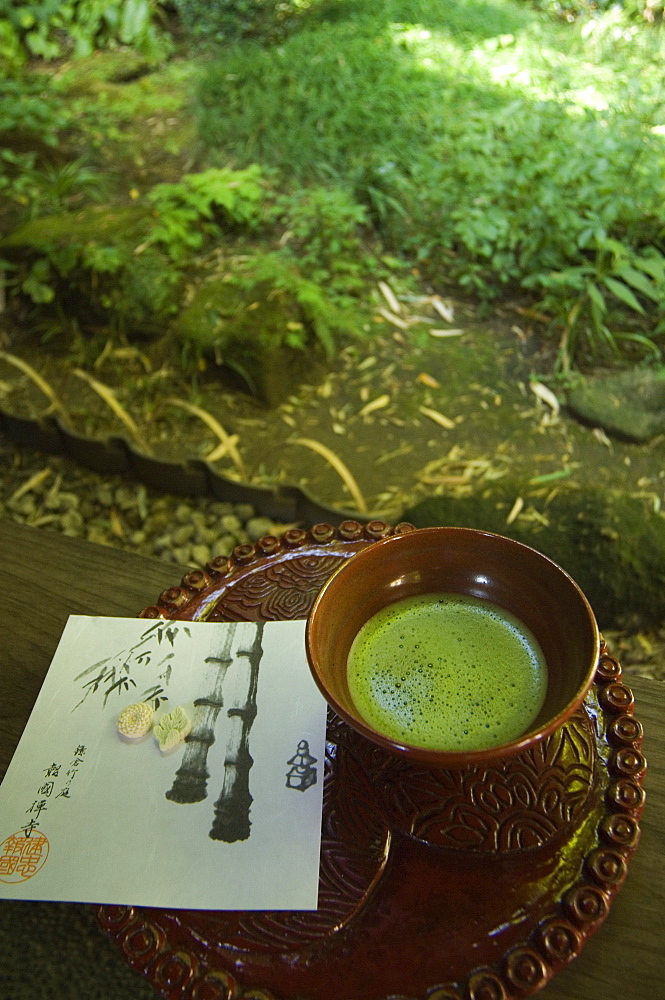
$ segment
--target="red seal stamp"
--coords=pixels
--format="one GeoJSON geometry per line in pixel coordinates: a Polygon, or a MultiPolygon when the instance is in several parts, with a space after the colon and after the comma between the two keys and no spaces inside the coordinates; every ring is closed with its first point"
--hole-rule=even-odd
{"type": "Polygon", "coordinates": [[[47,837],[41,832],[32,831],[29,835],[23,830],[6,838],[0,845],[0,881],[7,883],[18,883],[31,878],[42,868],[47,859],[49,851],[49,843],[47,837]]]}

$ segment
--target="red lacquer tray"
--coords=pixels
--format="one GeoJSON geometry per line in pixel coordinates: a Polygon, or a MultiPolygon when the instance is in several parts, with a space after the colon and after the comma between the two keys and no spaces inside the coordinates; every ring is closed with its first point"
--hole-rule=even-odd
{"type": "MultiPolygon", "coordinates": [[[[602,645],[596,679],[582,709],[563,728],[534,749],[498,767],[433,772],[382,752],[329,713],[319,898],[317,912],[209,912],[102,906],[98,912],[100,926],[119,943],[126,960],[168,1000],[515,1000],[539,991],[557,970],[577,956],[588,938],[604,921],[639,837],[639,820],[644,806],[642,728],[634,717],[632,691],[621,681],[621,668],[602,645]]],[[[142,616],[214,621],[304,619],[320,587],[341,561],[379,537],[411,530],[413,526],[347,521],[336,528],[323,524],[235,548],[232,559],[217,559],[160,596],[159,604],[144,610],[142,616]]]]}

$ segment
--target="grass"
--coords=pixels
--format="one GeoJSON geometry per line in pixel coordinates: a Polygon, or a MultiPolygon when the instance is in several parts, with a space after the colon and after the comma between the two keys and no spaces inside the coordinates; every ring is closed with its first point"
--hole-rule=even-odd
{"type": "MultiPolygon", "coordinates": [[[[278,169],[284,188],[326,184],[350,192],[365,209],[386,247],[421,265],[435,280],[459,282],[475,294],[490,298],[517,287],[541,288],[550,274],[588,263],[607,236],[621,242],[629,255],[646,249],[660,255],[665,248],[665,98],[661,69],[665,48],[663,32],[624,18],[614,10],[571,24],[554,21],[527,4],[506,0],[482,3],[456,0],[434,4],[421,0],[331,0],[314,11],[301,30],[276,47],[247,41],[211,60],[202,72],[197,97],[199,130],[211,158],[241,166],[254,162],[278,169]]],[[[665,288],[648,304],[655,337],[661,334],[665,288]]],[[[580,293],[564,281],[558,292],[562,316],[569,314],[580,293]]],[[[604,286],[600,292],[618,306],[604,286]]]]}
{"type": "MultiPolygon", "coordinates": [[[[332,354],[339,336],[368,327],[367,312],[379,280],[428,281],[431,290],[486,300],[528,295],[559,347],[562,372],[579,362],[659,360],[665,320],[665,30],[630,18],[618,5],[567,24],[523,0],[319,0],[297,19],[297,28],[277,42],[253,38],[200,51],[191,46],[150,73],[138,53],[119,51],[72,60],[24,85],[24,102],[10,98],[22,89],[13,77],[7,84],[3,131],[28,127],[60,156],[44,163],[38,144],[22,153],[0,148],[0,186],[8,195],[10,229],[21,215],[31,218],[40,239],[19,252],[12,232],[2,244],[10,258],[11,288],[46,313],[59,306],[66,285],[90,296],[93,307],[75,317],[85,326],[91,316],[119,331],[144,329],[149,336],[186,314],[197,284],[214,274],[269,297],[290,296],[297,315],[281,334],[283,343],[300,348],[316,341],[332,354]],[[77,250],[46,239],[57,211],[78,211],[101,198],[137,215],[150,233],[142,242],[98,231],[77,250]],[[251,217],[229,219],[214,200],[203,204],[197,184],[208,184],[217,171],[255,171],[262,183],[251,217]]],[[[176,337],[191,346],[186,322],[176,337]]],[[[198,341],[181,356],[197,357],[198,341]]],[[[198,324],[205,344],[210,324],[198,324]]]]}

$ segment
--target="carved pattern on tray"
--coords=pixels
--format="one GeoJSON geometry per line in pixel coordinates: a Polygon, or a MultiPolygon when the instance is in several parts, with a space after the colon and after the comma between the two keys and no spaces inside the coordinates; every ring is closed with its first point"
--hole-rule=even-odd
{"type": "MultiPolygon", "coordinates": [[[[99,923],[119,944],[129,963],[169,1000],[291,1000],[292,995],[325,1000],[337,994],[327,966],[313,989],[298,986],[297,969],[315,961],[319,945],[335,958],[335,980],[343,976],[344,948],[336,958],[336,940],[349,941],[355,917],[372,905],[375,890],[381,887],[390,852],[391,830],[406,832],[426,849],[476,854],[542,848],[557,834],[565,839],[566,824],[592,823],[592,843],[580,854],[577,872],[563,892],[548,903],[549,911],[524,924],[524,939],[515,941],[495,964],[469,970],[454,982],[431,982],[420,989],[418,1000],[516,1000],[539,991],[557,970],[575,958],[608,913],[612,898],[626,876],[628,861],[639,840],[639,821],[644,803],[642,728],[634,716],[632,692],[622,681],[620,666],[601,646],[595,684],[582,709],[564,729],[503,768],[432,775],[368,745],[335,716],[329,715],[320,901],[317,913],[194,914],[195,932],[181,914],[114,906],[99,907],[99,923]],[[293,994],[261,984],[261,968],[287,951],[293,953],[293,994]]],[[[144,610],[144,617],[225,618],[291,608],[278,617],[303,617],[321,584],[316,564],[324,557],[326,574],[361,545],[392,530],[380,522],[372,522],[374,534],[356,522],[346,522],[343,530],[320,525],[290,540],[290,549],[317,546],[317,554],[288,558],[289,568],[274,575],[268,559],[289,547],[270,537],[227,561],[186,576],[181,586],[161,595],[160,604],[144,610]],[[273,585],[285,590],[278,599],[270,596],[273,585]],[[329,553],[318,551],[322,539],[332,547],[329,553]],[[303,598],[290,592],[310,588],[303,598]]],[[[389,1000],[403,1000],[403,994],[391,992],[389,1000]]],[[[368,985],[366,995],[381,996],[368,985]]]]}
{"type": "Polygon", "coordinates": [[[228,620],[228,616],[273,621],[306,617],[311,603],[312,591],[317,592],[340,563],[340,556],[295,556],[278,565],[269,565],[246,576],[229,593],[222,607],[217,606],[206,620],[213,621],[228,620]]]}
{"type": "Polygon", "coordinates": [[[586,709],[581,709],[565,726],[530,750],[506,762],[503,767],[473,768],[457,771],[431,771],[386,754],[348,730],[342,737],[349,751],[360,757],[375,787],[390,788],[390,796],[385,799],[384,808],[388,824],[430,844],[486,852],[505,852],[542,846],[583,813],[592,788],[596,759],[594,723],[586,709]]]}

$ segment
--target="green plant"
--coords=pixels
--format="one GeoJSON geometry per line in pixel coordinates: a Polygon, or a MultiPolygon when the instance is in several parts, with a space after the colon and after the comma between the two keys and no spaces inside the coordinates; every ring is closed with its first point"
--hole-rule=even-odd
{"type": "Polygon", "coordinates": [[[72,125],[72,115],[64,99],[47,86],[41,75],[23,72],[12,75],[0,75],[0,136],[5,146],[12,135],[17,133],[39,139],[40,143],[54,148],[57,144],[60,133],[72,125]]]}
{"type": "Polygon", "coordinates": [[[80,56],[89,54],[97,49],[119,45],[132,45],[148,58],[159,59],[167,52],[168,44],[155,27],[156,0],[46,0],[31,3],[18,0],[0,0],[0,51],[16,66],[32,56],[51,61],[72,54],[80,56]]]}
{"type": "Polygon", "coordinates": [[[365,278],[378,267],[376,259],[362,243],[362,231],[368,229],[368,213],[365,207],[357,202],[349,193],[340,188],[315,186],[303,189],[277,198],[274,211],[285,230],[280,240],[281,253],[292,258],[301,272],[306,274],[311,282],[324,286],[327,292],[339,305],[349,305],[353,296],[365,288],[365,278]]]}
{"type": "Polygon", "coordinates": [[[171,316],[179,301],[182,273],[159,247],[145,246],[142,253],[135,254],[136,247],[144,243],[150,229],[150,220],[145,210],[138,206],[116,209],[89,206],[78,211],[38,217],[26,222],[0,241],[0,252],[4,260],[11,307],[14,300],[32,303],[31,326],[41,329],[43,341],[64,334],[68,337],[105,326],[113,333],[125,333],[129,328],[136,334],[162,332],[167,317],[171,316]]]}
{"type": "MultiPolygon", "coordinates": [[[[105,324],[114,332],[124,333],[128,328],[150,334],[163,329],[165,319],[177,311],[185,266],[190,263],[192,252],[202,249],[206,239],[217,239],[231,227],[251,228],[260,224],[266,192],[262,172],[256,165],[238,171],[215,167],[197,174],[185,175],[179,183],[156,185],[148,195],[151,213],[139,205],[118,211],[89,207],[79,214],[60,210],[59,214],[35,217],[1,241],[10,292],[28,298],[37,307],[48,307],[76,315],[82,329],[105,324]]],[[[85,177],[75,163],[63,176],[63,169],[45,174],[52,201],[46,209],[62,208],[56,202],[69,196],[73,180],[85,177]]],[[[63,329],[58,315],[52,325],[45,328],[47,338],[51,329],[63,329]]]]}
{"type": "Polygon", "coordinates": [[[218,236],[222,226],[237,225],[251,228],[259,225],[265,190],[262,169],[254,164],[243,170],[235,171],[229,168],[212,168],[199,173],[185,175],[180,182],[156,185],[147,196],[154,209],[155,221],[147,243],[161,245],[174,261],[182,261],[187,254],[200,249],[203,245],[206,236],[218,236]]]}
{"type": "Polygon", "coordinates": [[[6,198],[3,214],[6,226],[8,216],[14,221],[18,218],[63,209],[69,202],[78,203],[87,195],[99,193],[104,180],[86,164],[83,157],[63,163],[62,136],[68,134],[74,126],[75,114],[66,101],[41,75],[22,72],[0,79],[0,193],[6,198]]]}
{"type": "MultiPolygon", "coordinates": [[[[306,274],[324,278],[345,265],[325,259],[325,245],[315,234],[317,212],[344,229],[337,200],[341,190],[366,213],[357,230],[366,246],[368,225],[387,248],[416,263],[430,281],[458,284],[475,297],[490,299],[521,289],[541,289],[541,277],[589,266],[603,240],[614,240],[639,259],[649,246],[661,252],[665,230],[665,148],[662,137],[665,102],[661,68],[665,45],[660,33],[631,22],[613,7],[586,25],[546,23],[525,5],[520,8],[519,32],[499,37],[473,19],[477,5],[460,1],[446,5],[446,17],[417,0],[366,2],[337,8],[337,19],[312,21],[276,49],[246,43],[205,67],[198,98],[201,135],[243,164],[249,157],[278,169],[290,188],[295,177],[302,191],[292,209],[306,236],[285,243],[306,274]]],[[[615,344],[632,344],[659,319],[659,304],[642,292],[642,330],[630,331],[632,339],[614,337],[615,344]]],[[[615,305],[639,317],[632,303],[614,296],[615,305]]],[[[602,322],[589,327],[598,347],[602,322]]],[[[578,347],[582,350],[586,327],[580,322],[578,347]]],[[[507,17],[517,6],[507,3],[499,8],[507,17]]],[[[349,272],[351,283],[368,272],[349,272]]]]}
{"type": "Polygon", "coordinates": [[[576,19],[597,16],[599,12],[605,11],[614,7],[621,11],[626,16],[639,18],[650,24],[663,19],[665,7],[663,0],[532,0],[535,7],[551,15],[571,21],[576,19]]]}
{"type": "Polygon", "coordinates": [[[541,308],[559,316],[563,332],[559,343],[558,368],[567,373],[580,354],[595,356],[620,355],[622,346],[633,346],[649,356],[659,358],[661,353],[656,339],[665,332],[665,256],[654,247],[635,252],[619,241],[605,237],[595,239],[595,251],[588,263],[535,277],[531,284],[545,289],[547,294],[540,304],[541,308]],[[649,335],[637,330],[627,330],[616,313],[617,303],[638,317],[646,317],[645,303],[655,306],[658,316],[649,335]]]}
{"type": "Polygon", "coordinates": [[[251,36],[274,40],[282,35],[290,23],[309,9],[316,0],[176,0],[176,5],[183,24],[194,38],[219,41],[251,36]]]}
{"type": "Polygon", "coordinates": [[[245,288],[266,285],[274,294],[290,296],[297,305],[303,320],[303,324],[293,323],[282,332],[284,343],[293,348],[302,349],[307,345],[307,326],[329,358],[335,354],[335,335],[343,333],[351,336],[357,332],[357,312],[342,308],[327,295],[325,287],[303,275],[297,261],[278,251],[254,255],[241,270],[230,277],[231,282],[245,288]]]}

